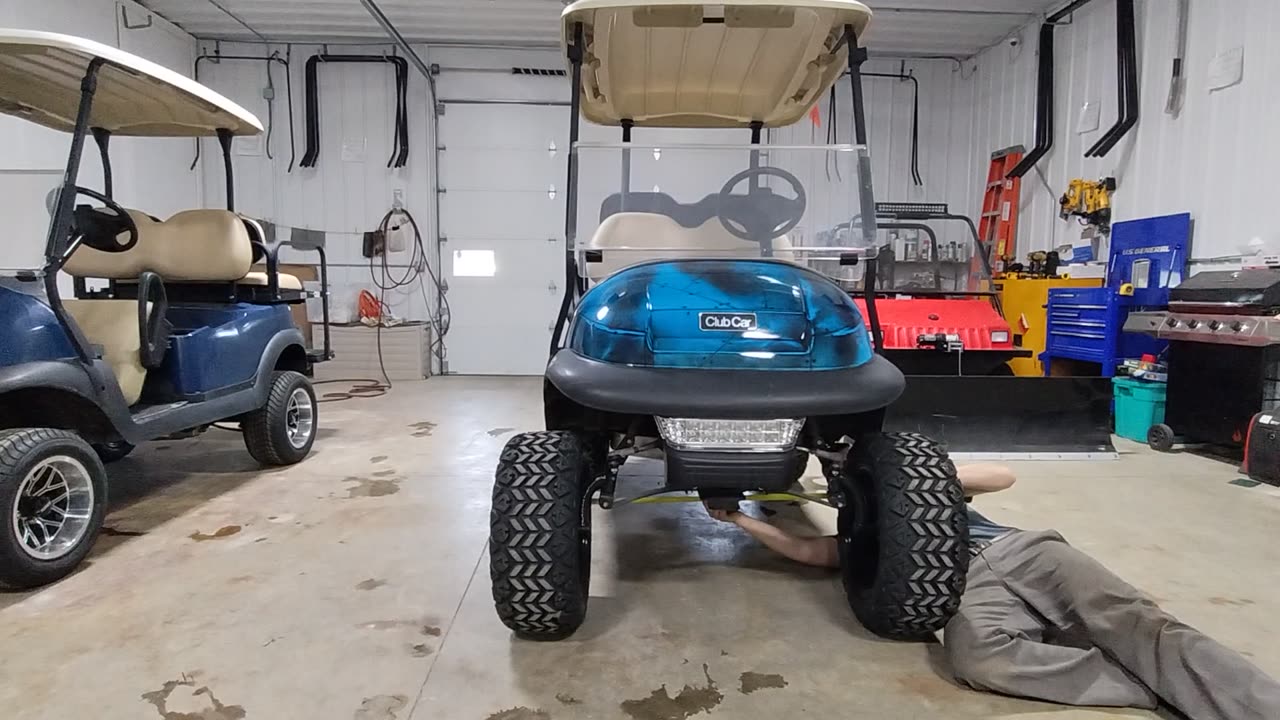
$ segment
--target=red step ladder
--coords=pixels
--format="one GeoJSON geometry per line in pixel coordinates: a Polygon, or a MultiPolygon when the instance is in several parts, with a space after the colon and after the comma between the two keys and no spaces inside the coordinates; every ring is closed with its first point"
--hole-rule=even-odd
{"type": "Polygon", "coordinates": [[[979,236],[991,261],[993,272],[1002,272],[1007,263],[1017,261],[1016,236],[1020,198],[1021,178],[1008,178],[1008,173],[1023,160],[1025,148],[1020,145],[993,152],[986,183],[979,226],[979,236]]]}

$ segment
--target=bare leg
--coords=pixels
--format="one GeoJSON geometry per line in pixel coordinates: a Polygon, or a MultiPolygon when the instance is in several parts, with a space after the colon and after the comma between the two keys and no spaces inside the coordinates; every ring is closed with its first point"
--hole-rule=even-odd
{"type": "Polygon", "coordinates": [[[957,679],[973,688],[1070,705],[1156,708],[1156,696],[1097,648],[1083,649],[1044,643],[1045,620],[1039,617],[1001,583],[982,557],[971,562],[966,590],[958,613],[947,626],[944,633],[944,646],[957,679]]]}
{"type": "Polygon", "coordinates": [[[1201,720],[1273,720],[1280,717],[1280,685],[1243,657],[1164,612],[1153,601],[1083,553],[1071,547],[1058,534],[1021,532],[990,547],[984,555],[990,567],[1009,589],[1046,620],[1066,632],[1081,633],[1167,702],[1188,716],[1201,720]]]}

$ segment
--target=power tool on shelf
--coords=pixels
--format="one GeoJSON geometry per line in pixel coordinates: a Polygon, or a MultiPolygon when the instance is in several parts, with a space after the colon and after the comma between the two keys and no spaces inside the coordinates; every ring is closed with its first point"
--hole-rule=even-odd
{"type": "Polygon", "coordinates": [[[1071,180],[1067,191],[1060,200],[1060,218],[1078,217],[1082,225],[1093,225],[1103,232],[1109,231],[1112,213],[1111,195],[1116,189],[1117,185],[1114,176],[1095,181],[1078,178],[1071,180]]]}

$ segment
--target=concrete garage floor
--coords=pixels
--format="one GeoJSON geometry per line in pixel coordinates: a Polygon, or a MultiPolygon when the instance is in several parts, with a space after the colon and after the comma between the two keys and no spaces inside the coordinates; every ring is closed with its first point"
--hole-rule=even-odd
{"type": "MultiPolygon", "coordinates": [[[[399,386],[386,398],[322,405],[322,432],[312,458],[296,468],[263,472],[254,467],[236,435],[214,430],[197,440],[153,443],[111,469],[113,498],[107,529],[83,571],[54,586],[30,593],[0,595],[0,714],[7,718],[74,717],[183,720],[392,719],[558,720],[576,718],[681,719],[687,717],[1046,718],[1153,717],[1147,713],[1072,710],[971,692],[951,683],[938,646],[882,642],[865,634],[848,611],[835,575],[782,563],[733,528],[714,523],[695,505],[645,506],[598,514],[591,606],[587,623],[573,639],[553,645],[516,641],[497,620],[491,606],[486,547],[490,486],[496,455],[514,429],[540,427],[540,385],[533,379],[446,378],[399,386]]],[[[1020,486],[978,504],[996,519],[1031,528],[1052,526],[1187,620],[1280,676],[1280,644],[1274,619],[1280,611],[1279,490],[1233,486],[1234,467],[1190,455],[1161,456],[1127,443],[1118,462],[1019,464],[1020,486]]],[[[631,488],[654,481],[659,465],[630,469],[631,488]]],[[[811,523],[800,510],[784,508],[779,520],[811,523]]],[[[811,512],[818,527],[831,519],[811,512]]]]}

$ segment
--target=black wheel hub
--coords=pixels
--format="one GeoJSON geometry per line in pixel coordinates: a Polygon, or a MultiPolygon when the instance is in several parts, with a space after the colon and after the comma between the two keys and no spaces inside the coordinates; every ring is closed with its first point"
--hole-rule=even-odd
{"type": "Polygon", "coordinates": [[[878,508],[871,473],[867,468],[851,467],[841,479],[841,485],[845,494],[846,506],[840,510],[838,518],[838,531],[840,540],[841,562],[849,571],[846,575],[859,588],[871,587],[878,569],[879,539],[878,508]]]}

